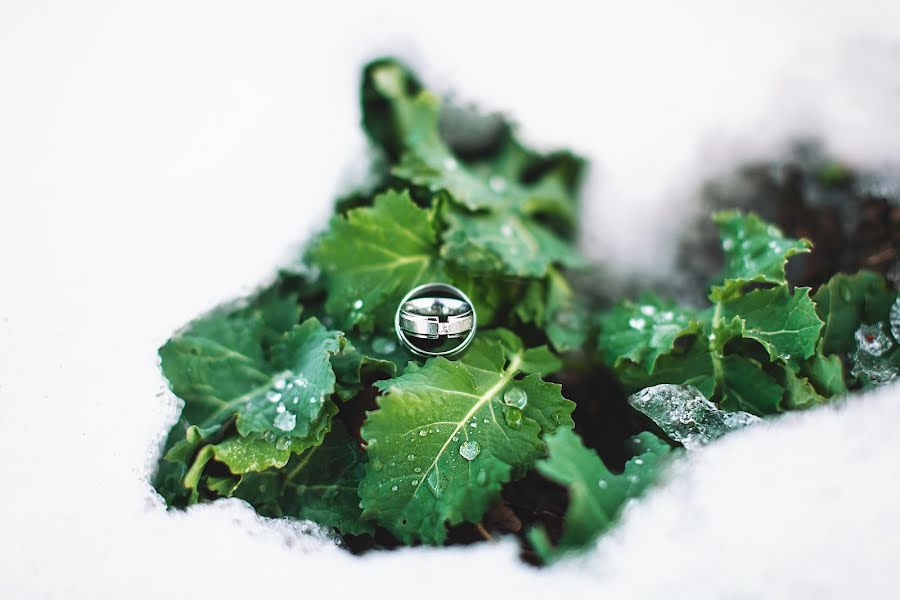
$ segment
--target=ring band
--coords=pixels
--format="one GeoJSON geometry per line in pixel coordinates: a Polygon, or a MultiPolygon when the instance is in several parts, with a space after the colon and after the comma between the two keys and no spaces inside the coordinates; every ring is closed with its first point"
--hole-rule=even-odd
{"type": "Polygon", "coordinates": [[[426,357],[440,356],[451,357],[463,352],[473,340],[477,326],[477,318],[471,300],[459,289],[444,283],[433,283],[420,286],[410,291],[399,304],[395,317],[395,328],[398,338],[404,347],[415,355],[426,357]],[[435,348],[439,343],[459,339],[463,340],[449,349],[435,348]]]}
{"type": "Polygon", "coordinates": [[[408,335],[423,339],[438,339],[442,336],[449,338],[459,338],[466,334],[472,327],[474,323],[474,312],[470,304],[463,299],[440,297],[432,297],[426,296],[409,300],[401,305],[399,321],[401,329],[408,335]]]}

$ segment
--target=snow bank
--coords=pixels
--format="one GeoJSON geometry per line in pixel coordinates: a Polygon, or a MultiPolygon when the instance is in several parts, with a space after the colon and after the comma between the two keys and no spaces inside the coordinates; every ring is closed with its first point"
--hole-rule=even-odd
{"type": "Polygon", "coordinates": [[[624,524],[588,558],[541,572],[520,564],[512,542],[442,550],[417,549],[351,558],[311,526],[262,521],[239,502],[223,502],[182,513],[166,513],[146,483],[162,433],[175,414],[156,368],[155,350],[175,328],[220,301],[245,293],[285,261],[328,214],[330,201],[365,148],[357,126],[356,85],[360,63],[384,51],[400,52],[440,88],[511,112],[525,127],[525,136],[547,144],[570,144],[593,159],[594,170],[586,201],[585,247],[593,255],[634,269],[665,270],[675,232],[690,215],[692,193],[705,173],[776,146],[794,132],[822,131],[839,152],[855,160],[898,160],[897,9],[888,4],[778,3],[771,8],[682,2],[670,9],[632,3],[625,11],[594,5],[451,3],[439,7],[407,2],[383,7],[332,2],[314,9],[293,3],[27,3],[0,7],[0,196],[4,210],[0,223],[0,466],[0,598],[310,597],[326,589],[337,596],[482,597],[501,589],[505,596],[640,597],[866,597],[897,588],[900,445],[893,430],[900,416],[896,387],[839,409],[795,416],[730,437],[693,457],[670,483],[630,510],[624,524]]]}

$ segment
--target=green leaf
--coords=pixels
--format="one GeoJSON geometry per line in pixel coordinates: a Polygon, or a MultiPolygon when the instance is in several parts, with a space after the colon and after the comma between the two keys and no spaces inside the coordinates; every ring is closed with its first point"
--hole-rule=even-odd
{"type": "Polygon", "coordinates": [[[400,163],[391,170],[395,176],[432,191],[445,190],[452,199],[470,211],[489,210],[495,212],[506,211],[513,208],[525,215],[548,213],[570,220],[574,218],[574,205],[558,172],[551,169],[549,177],[539,178],[535,184],[524,184],[519,177],[509,177],[511,164],[522,166],[522,162],[507,163],[504,172],[487,173],[479,169],[470,169],[455,155],[441,137],[439,129],[441,101],[432,93],[423,89],[407,69],[392,61],[378,61],[367,69],[364,85],[364,122],[378,124],[375,128],[369,127],[370,134],[393,158],[402,155],[400,163]]]}
{"type": "Polygon", "coordinates": [[[818,289],[814,297],[818,315],[825,324],[823,332],[823,351],[827,354],[839,353],[848,354],[856,350],[855,332],[861,323],[871,324],[880,321],[887,321],[890,309],[897,296],[887,285],[883,276],[868,271],[861,271],[853,275],[837,274],[818,289]]]}
{"type": "Polygon", "coordinates": [[[809,252],[812,247],[812,243],[804,239],[798,240],[785,237],[778,228],[765,222],[753,213],[743,214],[737,211],[725,211],[714,214],[713,218],[719,228],[722,247],[725,253],[726,264],[723,280],[744,284],[754,282],[785,283],[785,265],[788,258],[798,254],[809,252]]]}
{"type": "Polygon", "coordinates": [[[786,409],[797,410],[811,408],[826,402],[826,398],[821,395],[811,381],[801,373],[798,364],[788,364],[781,371],[780,383],[784,389],[784,396],[783,403],[786,409]]]}
{"type": "Polygon", "coordinates": [[[299,455],[294,455],[284,469],[245,477],[233,495],[244,499],[256,506],[264,506],[271,516],[288,516],[301,519],[308,519],[325,526],[335,528],[343,533],[356,535],[375,532],[373,524],[362,519],[357,489],[364,473],[365,456],[357,441],[350,436],[341,422],[336,420],[333,428],[321,445],[309,449],[299,455]]]}
{"type": "Polygon", "coordinates": [[[645,432],[636,437],[643,452],[627,462],[623,473],[615,474],[608,469],[594,451],[585,447],[579,437],[573,431],[562,429],[544,438],[549,450],[549,458],[537,462],[537,469],[543,476],[569,489],[569,503],[562,534],[557,546],[553,548],[543,530],[532,530],[528,536],[538,553],[545,562],[551,562],[568,553],[588,548],[598,537],[615,523],[627,502],[640,496],[659,479],[672,454],[670,447],[652,434],[645,432]]]}
{"type": "Polygon", "coordinates": [[[808,358],[814,354],[823,322],[817,317],[815,304],[809,296],[810,288],[797,288],[790,294],[786,285],[767,289],[758,289],[724,302],[722,314],[725,319],[739,318],[742,325],[741,337],[758,341],[766,350],[773,361],[777,358],[788,360],[792,357],[808,358]]]}
{"type": "Polygon", "coordinates": [[[467,213],[460,211],[449,211],[444,215],[448,225],[443,237],[444,245],[441,252],[445,258],[470,271],[484,273],[496,272],[519,277],[544,277],[553,264],[571,267],[583,266],[583,262],[572,246],[544,227],[534,221],[513,213],[467,213]]]}
{"type": "Polygon", "coordinates": [[[848,393],[844,377],[844,367],[840,358],[836,355],[824,356],[820,350],[808,360],[798,362],[798,371],[800,375],[808,379],[821,396],[828,398],[839,397],[848,393]]]}
{"type": "Polygon", "coordinates": [[[665,383],[691,385],[697,388],[710,400],[714,397],[718,386],[717,369],[705,336],[699,334],[692,339],[685,337],[686,343],[684,348],[677,348],[668,354],[661,356],[656,363],[652,372],[648,373],[644,367],[629,361],[622,362],[615,367],[617,373],[626,393],[630,394],[647,387],[665,383]]]}
{"type": "Polygon", "coordinates": [[[601,316],[598,343],[606,363],[612,366],[622,366],[626,360],[637,364],[648,374],[653,372],[659,358],[671,352],[678,338],[699,333],[698,315],[695,311],[683,309],[670,302],[664,301],[652,295],[645,295],[636,303],[626,300],[618,304],[601,316]]]}
{"type": "Polygon", "coordinates": [[[293,451],[301,451],[321,438],[322,430],[327,430],[333,409],[330,397],[335,391],[335,376],[329,360],[341,350],[344,340],[342,333],[327,330],[313,317],[294,327],[271,347],[271,360],[265,359],[259,345],[251,343],[247,320],[214,317],[170,340],[160,350],[163,370],[177,396],[185,400],[184,418],[202,428],[219,426],[235,416],[237,429],[241,436],[286,436],[293,451]],[[211,337],[200,337],[201,332],[211,337]]]}
{"type": "Polygon", "coordinates": [[[433,212],[417,207],[406,192],[389,191],[375,198],[374,206],[354,209],[332,219],[329,229],[312,249],[311,258],[322,270],[326,277],[328,290],[326,311],[347,328],[358,327],[364,331],[371,331],[375,326],[380,331],[390,331],[396,305],[409,290],[424,283],[442,280],[433,212]]]}
{"type": "Polygon", "coordinates": [[[499,495],[501,485],[524,474],[545,451],[539,433],[573,425],[570,416],[575,405],[561,396],[560,386],[543,382],[535,374],[518,381],[526,355],[517,338],[507,333],[479,336],[461,361],[432,358],[421,367],[411,363],[400,377],[376,384],[385,394],[379,398],[379,409],[369,414],[362,431],[369,459],[365,477],[359,490],[365,517],[375,519],[406,544],[418,539],[428,543],[441,543],[446,537],[446,525],[479,520],[499,495]]]}
{"type": "Polygon", "coordinates": [[[166,502],[167,506],[185,507],[192,502],[192,495],[190,490],[183,485],[183,480],[188,471],[194,456],[202,445],[204,436],[216,429],[204,432],[195,427],[191,427],[182,417],[169,431],[164,447],[161,459],[152,480],[153,486],[166,502]]]}
{"type": "Polygon", "coordinates": [[[574,351],[582,347],[587,339],[590,325],[586,309],[580,297],[576,294],[571,285],[556,268],[550,268],[548,272],[548,286],[546,305],[546,315],[545,328],[548,338],[556,351],[561,352],[569,352],[574,351]]]}
{"type": "Polygon", "coordinates": [[[774,378],[765,372],[757,362],[739,355],[725,356],[721,361],[721,380],[722,398],[719,406],[726,411],[742,411],[761,416],[779,413],[781,409],[781,400],[784,393],[783,389],[774,378]]]}

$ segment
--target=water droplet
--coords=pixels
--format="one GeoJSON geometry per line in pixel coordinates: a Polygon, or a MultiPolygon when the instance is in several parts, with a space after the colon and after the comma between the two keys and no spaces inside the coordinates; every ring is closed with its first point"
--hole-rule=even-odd
{"type": "Polygon", "coordinates": [[[281,413],[285,412],[286,408],[284,404],[280,402],[276,408],[276,412],[280,414],[281,413]]]}
{"type": "Polygon", "coordinates": [[[355,310],[359,310],[363,307],[363,303],[364,304],[362,299],[358,299],[354,301],[353,305],[352,305],[355,310]]]}
{"type": "MultiPolygon", "coordinates": [[[[383,463],[378,457],[372,459],[370,462],[372,468],[376,471],[381,471],[383,468],[383,463]]],[[[370,440],[369,445],[371,445],[372,441],[371,442],[370,440]]]]}
{"type": "Polygon", "coordinates": [[[393,492],[396,492],[398,490],[398,486],[397,485],[393,485],[391,488],[392,493],[393,492]]]}
{"type": "Polygon", "coordinates": [[[673,312],[671,311],[664,311],[660,316],[661,319],[665,321],[669,321],[673,320],[674,316],[673,312]]]}
{"type": "Polygon", "coordinates": [[[637,459],[634,459],[634,464],[639,465],[643,465],[644,463],[643,459],[639,458],[635,458],[637,459]]]}
{"type": "Polygon", "coordinates": [[[310,404],[315,404],[323,401],[323,397],[310,397],[308,401],[309,401],[310,404]]]}
{"type": "Polygon", "coordinates": [[[643,315],[648,316],[653,316],[656,312],[656,308],[651,305],[644,305],[640,307],[640,311],[643,315]]]}
{"type": "Polygon", "coordinates": [[[266,441],[270,443],[274,443],[276,436],[273,431],[266,431],[263,435],[263,437],[266,441]]]}
{"type": "Polygon", "coordinates": [[[522,427],[523,417],[523,413],[519,408],[511,406],[504,406],[504,418],[508,426],[514,429],[519,429],[522,427]]]}
{"type": "Polygon", "coordinates": [[[503,176],[495,175],[490,177],[488,183],[491,190],[497,193],[501,193],[506,190],[507,185],[506,180],[503,176]]]}
{"type": "Polygon", "coordinates": [[[421,467],[415,467],[414,470],[415,473],[420,473],[422,471],[421,467]]]}
{"type": "Polygon", "coordinates": [[[519,387],[515,386],[510,386],[505,392],[503,398],[504,403],[509,406],[513,406],[520,409],[524,409],[527,406],[528,400],[527,392],[519,387]]]}
{"type": "Polygon", "coordinates": [[[488,418],[484,418],[483,421],[484,424],[488,424],[490,423],[490,419],[488,418]]]}
{"type": "Polygon", "coordinates": [[[473,421],[468,425],[473,428],[477,428],[477,422],[473,421]]]}
{"type": "Polygon", "coordinates": [[[454,435],[452,439],[455,442],[459,441],[459,435],[454,435]]]}
{"type": "Polygon", "coordinates": [[[608,484],[606,480],[600,479],[598,482],[598,487],[601,489],[608,489],[608,484]]]}
{"type": "Polygon", "coordinates": [[[284,431],[290,431],[294,429],[296,425],[296,415],[289,412],[283,412],[276,416],[273,422],[274,426],[284,431]]]}
{"type": "Polygon", "coordinates": [[[273,386],[276,390],[282,390],[286,387],[286,382],[284,378],[276,380],[273,386]]]}
{"type": "Polygon", "coordinates": [[[729,251],[733,249],[734,247],[734,242],[731,238],[727,238],[722,242],[722,246],[725,251],[729,251]]]}
{"type": "Polygon", "coordinates": [[[408,454],[407,457],[408,460],[411,461],[415,460],[415,455],[413,454],[408,454]]]}
{"type": "Polygon", "coordinates": [[[645,319],[641,318],[631,318],[628,323],[630,327],[637,330],[641,330],[645,327],[646,323],[645,319]]]}
{"type": "Polygon", "coordinates": [[[487,480],[487,474],[485,468],[480,468],[476,476],[476,482],[480,485],[484,485],[487,480]]]}
{"type": "Polygon", "coordinates": [[[428,475],[426,479],[429,488],[436,497],[438,497],[446,490],[448,483],[448,479],[444,476],[438,474],[437,470],[433,470],[428,475]]]}
{"type": "Polygon", "coordinates": [[[376,353],[384,355],[393,353],[397,349],[397,345],[395,341],[389,338],[379,336],[374,338],[372,342],[372,348],[376,353]]]}
{"type": "Polygon", "coordinates": [[[423,429],[418,432],[418,434],[420,437],[424,437],[427,435],[427,431],[423,429]]]}
{"type": "Polygon", "coordinates": [[[467,441],[462,443],[459,448],[459,454],[467,460],[472,461],[478,456],[481,450],[480,444],[476,441],[472,440],[467,441]]]}
{"type": "Polygon", "coordinates": [[[893,348],[893,342],[884,331],[882,322],[879,322],[872,325],[862,325],[855,331],[855,337],[859,350],[866,352],[876,357],[881,356],[893,348]]]}
{"type": "Polygon", "coordinates": [[[501,226],[501,234],[505,237],[511,237],[513,234],[513,230],[510,224],[505,224],[501,226]]]}
{"type": "Polygon", "coordinates": [[[281,398],[283,395],[275,391],[271,390],[265,394],[266,399],[271,402],[278,402],[281,398]]]}
{"type": "Polygon", "coordinates": [[[417,486],[419,483],[419,481],[417,480],[412,480],[411,484],[414,486],[417,486]]]}
{"type": "Polygon", "coordinates": [[[639,480],[638,476],[634,475],[629,475],[628,478],[629,482],[633,483],[637,483],[639,480]]]}
{"type": "Polygon", "coordinates": [[[443,164],[444,168],[449,171],[454,171],[458,168],[458,164],[456,160],[452,157],[448,157],[444,159],[443,164]]]}
{"type": "Polygon", "coordinates": [[[277,440],[275,445],[277,449],[281,451],[288,450],[291,446],[291,440],[288,436],[283,436],[277,440]]]}

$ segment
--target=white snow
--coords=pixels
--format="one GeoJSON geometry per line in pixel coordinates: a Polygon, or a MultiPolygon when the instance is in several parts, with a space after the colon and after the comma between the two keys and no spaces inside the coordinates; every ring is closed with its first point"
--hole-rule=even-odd
{"type": "Polygon", "coordinates": [[[173,330],[212,305],[252,290],[324,223],[331,200],[358,168],[365,147],[357,125],[356,83],[362,61],[388,50],[406,56],[436,87],[513,113],[528,138],[549,146],[570,144],[590,157],[595,168],[585,201],[586,248],[593,255],[637,269],[665,269],[673,237],[692,211],[692,197],[703,174],[779,146],[791,132],[822,132],[838,152],[854,160],[899,161],[898,9],[889,2],[701,3],[486,3],[224,2],[5,2],[0,5],[0,535],[0,598],[312,597],[326,591],[335,597],[524,597],[847,598],[890,594],[899,587],[900,474],[900,394],[894,387],[839,409],[799,415],[737,433],[695,454],[670,483],[630,510],[625,521],[589,558],[541,571],[521,565],[511,542],[452,549],[418,549],[352,558],[308,526],[263,522],[239,502],[223,502],[182,513],[166,513],[146,483],[160,438],[176,412],[157,372],[155,350],[173,330]]]}

